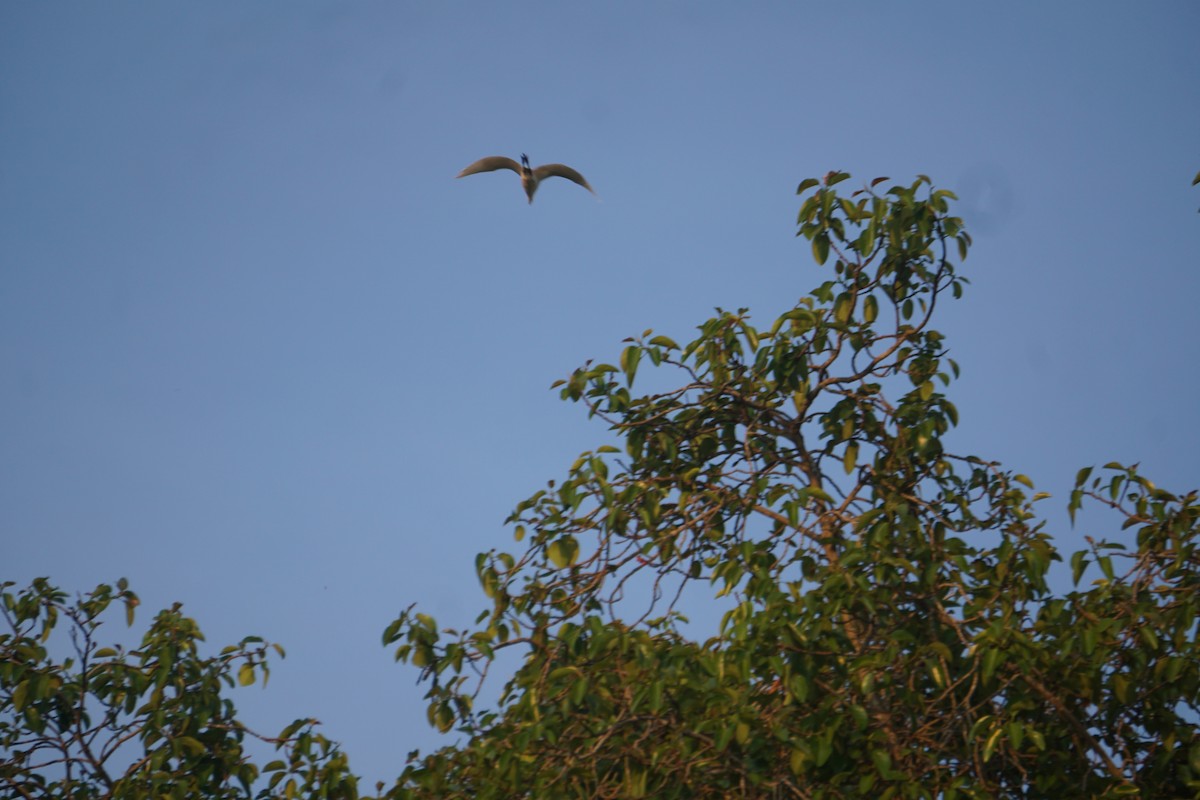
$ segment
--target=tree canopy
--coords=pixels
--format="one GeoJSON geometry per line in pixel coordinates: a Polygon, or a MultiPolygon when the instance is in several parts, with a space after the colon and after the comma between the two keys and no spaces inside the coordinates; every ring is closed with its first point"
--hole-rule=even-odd
{"type": "Polygon", "coordinates": [[[1180,497],[1158,489],[1134,470],[1110,463],[1100,477],[1081,471],[1070,499],[1071,518],[1088,497],[1116,511],[1129,535],[1068,556],[1076,589],[1057,594],[1047,582],[1048,569],[1061,557],[1033,506],[1042,498],[1029,479],[982,458],[949,452],[942,441],[959,416],[944,392],[959,371],[933,321],[939,302],[961,296],[970,237],[949,208],[954,196],[922,177],[906,187],[879,179],[846,197],[835,188],[850,176],[834,173],[800,183],[799,233],[832,276],[765,328],[755,328],[745,310],[718,313],[684,346],[651,331],[627,343],[617,364],[586,364],[561,383],[561,394],[607,422],[622,444],[582,454],[565,477],[522,502],[510,518],[523,553],[483,553],[476,564],[491,605],[471,631],[441,631],[430,617],[407,612],[384,635],[398,655],[426,671],[432,723],[469,737],[410,766],[398,792],[405,797],[904,798],[1193,796],[1200,787],[1200,741],[1197,737],[1197,509],[1195,493],[1180,497]],[[495,709],[474,711],[472,669],[486,668],[498,648],[516,646],[529,653],[495,709]],[[677,597],[689,583],[729,601],[716,636],[696,642],[683,635],[677,597]],[[670,391],[633,393],[640,366],[675,372],[670,391]]]}
{"type": "MultiPolygon", "coordinates": [[[[1123,464],[1080,470],[1067,505],[1073,522],[1086,503],[1112,514],[1081,551],[1063,554],[1035,508],[1044,498],[1026,477],[985,458],[952,452],[945,441],[959,414],[945,393],[959,372],[943,335],[932,327],[939,304],[961,296],[970,237],[950,208],[955,196],[922,176],[907,186],[879,178],[852,192],[840,191],[849,174],[836,172],[800,183],[799,233],[830,277],[766,326],[756,327],[747,310],[719,311],[684,345],[651,330],[629,340],[614,364],[589,362],[555,386],[608,426],[614,442],[583,453],[562,477],[518,504],[510,518],[518,548],[480,553],[475,563],[486,606],[470,628],[452,631],[412,606],[387,627],[383,642],[422,672],[431,725],[459,735],[458,743],[412,759],[385,795],[391,798],[923,798],[1200,797],[1197,493],[1173,494],[1123,464]],[[494,704],[477,702],[490,668],[505,649],[522,658],[494,704]],[[712,635],[695,636],[685,616],[696,599],[722,614],[712,635]],[[661,391],[635,392],[650,368],[661,391]],[[1062,562],[1063,581],[1049,580],[1054,562],[1062,562]]],[[[271,740],[283,756],[260,769],[240,749],[248,733],[219,689],[265,674],[266,645],[253,638],[208,660],[197,655],[194,625],[176,609],[161,613],[139,651],[102,650],[92,644],[90,622],[111,600],[137,601],[125,586],[103,587],[74,606],[45,583],[3,597],[11,631],[0,634],[0,741],[11,754],[0,771],[6,796],[125,797],[134,786],[174,796],[357,796],[345,756],[302,720],[271,740]],[[123,777],[99,776],[94,742],[111,730],[138,750],[123,777]],[[38,642],[60,613],[87,634],[70,661],[54,662],[38,642]]]]}
{"type": "Polygon", "coordinates": [[[284,656],[282,648],[251,636],[211,657],[199,653],[204,638],[196,622],[183,614],[179,604],[158,613],[135,649],[103,645],[98,636],[114,602],[123,606],[127,623],[132,625],[140,600],[123,579],[114,587],[105,584],[74,600],[42,578],[24,589],[13,593],[11,581],[1,584],[5,629],[0,638],[0,798],[50,798],[135,798],[356,797],[356,781],[338,747],[314,729],[315,719],[298,719],[273,738],[256,733],[239,720],[228,692],[235,684],[245,686],[269,678],[268,653],[284,656]],[[279,756],[259,766],[247,750],[249,740],[273,745],[279,756]],[[66,628],[66,643],[54,635],[60,624],[66,628]]]}

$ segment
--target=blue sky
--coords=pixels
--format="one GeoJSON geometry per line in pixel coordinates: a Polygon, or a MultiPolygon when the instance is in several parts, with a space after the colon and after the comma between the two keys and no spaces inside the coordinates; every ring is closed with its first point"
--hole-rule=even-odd
{"type": "Polygon", "coordinates": [[[412,668],[394,665],[378,636],[399,610],[415,600],[445,623],[466,623],[484,604],[471,567],[476,551],[512,545],[502,521],[511,508],[607,435],[546,387],[587,359],[614,360],[624,338],[648,327],[682,340],[717,307],[748,306],[764,325],[825,278],[794,233],[797,182],[835,169],[908,181],[919,172],[960,193],[959,211],[975,236],[965,300],[945,306],[939,325],[965,373],[949,392],[963,419],[951,442],[959,450],[1000,459],[1057,495],[1042,507],[1066,545],[1105,519],[1091,511],[1073,532],[1066,524],[1064,491],[1081,465],[1136,460],[1160,485],[1184,491],[1200,484],[1196,351],[1200,335],[1200,190],[1189,185],[1200,166],[1200,7],[1193,3],[711,3],[274,3],[4,3],[0,19],[0,580],[48,575],[72,591],[128,576],[150,612],[181,600],[215,647],[255,633],[288,647],[267,688],[236,692],[251,725],[270,732],[299,716],[317,716],[369,780],[395,776],[408,749],[435,746],[412,668]],[[545,184],[530,207],[512,173],[453,178],[479,156],[522,154],[579,168],[603,201],[560,179],[545,184]]]}

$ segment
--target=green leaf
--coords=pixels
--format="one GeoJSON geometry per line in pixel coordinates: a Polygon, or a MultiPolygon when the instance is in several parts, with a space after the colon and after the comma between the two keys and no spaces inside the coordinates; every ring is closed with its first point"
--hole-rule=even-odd
{"type": "Polygon", "coordinates": [[[982,663],[982,676],[985,682],[990,681],[994,674],[1000,659],[1001,654],[1001,650],[995,647],[990,647],[985,651],[982,663]]]}
{"type": "Polygon", "coordinates": [[[757,331],[751,326],[743,321],[740,326],[750,347],[751,352],[757,351],[759,347],[759,336],[757,331]]]}
{"type": "Polygon", "coordinates": [[[18,684],[13,692],[12,699],[12,707],[15,712],[21,712],[28,701],[28,697],[31,686],[31,680],[27,679],[18,684]]]}
{"type": "Polygon", "coordinates": [[[868,224],[861,232],[855,243],[855,246],[860,254],[866,255],[870,254],[873,248],[875,239],[873,227],[868,224]]]}
{"type": "Polygon", "coordinates": [[[800,182],[795,194],[799,195],[802,194],[809,189],[816,186],[821,182],[814,178],[808,178],[800,182]]]}
{"type": "Polygon", "coordinates": [[[850,706],[850,712],[857,729],[861,731],[866,730],[869,723],[869,717],[865,707],[857,703],[850,706]]]}
{"type": "Polygon", "coordinates": [[[833,312],[835,321],[840,324],[846,324],[850,319],[854,303],[854,295],[847,293],[842,293],[836,299],[833,312]]]}
{"type": "Polygon", "coordinates": [[[1091,474],[1093,469],[1092,467],[1086,467],[1079,470],[1076,476],[1075,483],[1075,487],[1082,487],[1083,485],[1091,474]]]}
{"type": "Polygon", "coordinates": [[[642,353],[642,349],[637,345],[629,345],[623,350],[620,361],[622,370],[626,376],[627,384],[632,387],[642,353]]]}
{"type": "Polygon", "coordinates": [[[546,553],[551,562],[557,567],[561,569],[574,564],[578,551],[578,544],[573,536],[567,535],[556,540],[547,547],[546,553]]]}
{"type": "Polygon", "coordinates": [[[453,726],[455,720],[453,712],[447,704],[441,703],[431,706],[430,720],[440,733],[447,733],[453,726]]]}
{"type": "Polygon", "coordinates": [[[300,729],[305,727],[314,721],[306,718],[307,719],[297,719],[283,729],[278,736],[279,739],[284,741],[292,739],[300,729]]]}
{"type": "Polygon", "coordinates": [[[179,736],[173,740],[179,747],[186,751],[189,756],[199,756],[205,754],[209,749],[199,741],[192,737],[186,736],[179,736]]]}
{"type": "Polygon", "coordinates": [[[873,295],[867,295],[864,299],[862,316],[865,323],[870,324],[876,320],[878,313],[878,299],[873,295]]]}
{"type": "Polygon", "coordinates": [[[776,323],[773,329],[773,333],[777,332],[784,322],[790,321],[798,332],[803,332],[813,327],[816,323],[816,318],[813,312],[807,309],[794,309],[782,315],[776,323]]]}
{"type": "Polygon", "coordinates": [[[726,725],[720,730],[715,743],[716,752],[724,752],[734,735],[736,728],[734,725],[726,725]]]}
{"type": "Polygon", "coordinates": [[[817,766],[822,766],[827,762],[833,751],[832,745],[829,739],[823,736],[817,740],[816,747],[815,762],[817,766]]]}
{"type": "Polygon", "coordinates": [[[1010,743],[1015,750],[1020,750],[1024,736],[1024,727],[1020,722],[1014,721],[1006,725],[1006,730],[1010,743]]]}
{"type": "Polygon", "coordinates": [[[675,341],[668,337],[663,335],[658,335],[649,340],[649,344],[676,350],[681,349],[675,341]]]}
{"type": "Polygon", "coordinates": [[[1087,555],[1086,551],[1076,551],[1072,556],[1070,561],[1072,569],[1073,583],[1077,587],[1082,576],[1088,565],[1087,555]]]}
{"type": "Polygon", "coordinates": [[[812,244],[813,256],[817,263],[821,265],[825,264],[829,256],[830,244],[829,235],[825,232],[821,232],[813,239],[812,244]]]}
{"type": "Polygon", "coordinates": [[[1114,673],[1111,677],[1110,681],[1114,695],[1121,704],[1128,704],[1130,700],[1129,690],[1130,686],[1129,680],[1123,675],[1119,673],[1114,673]]]}
{"type": "Polygon", "coordinates": [[[983,762],[986,763],[990,760],[996,748],[999,744],[1004,733],[1004,728],[996,728],[989,736],[986,740],[982,755],[983,762]]]}
{"type": "Polygon", "coordinates": [[[244,686],[252,685],[255,681],[255,670],[253,665],[247,662],[242,664],[238,672],[238,681],[239,685],[244,686]]]}
{"type": "Polygon", "coordinates": [[[859,448],[857,442],[852,442],[847,445],[843,458],[843,466],[846,473],[849,474],[853,472],[857,466],[857,460],[859,448]]]}
{"type": "Polygon", "coordinates": [[[1068,507],[1069,520],[1073,526],[1076,518],[1076,512],[1082,505],[1083,494],[1081,489],[1076,489],[1071,492],[1068,507]]]}

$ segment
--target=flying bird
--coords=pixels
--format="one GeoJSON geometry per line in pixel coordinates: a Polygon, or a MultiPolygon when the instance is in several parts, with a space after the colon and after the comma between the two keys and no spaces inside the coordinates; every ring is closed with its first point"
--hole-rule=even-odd
{"type": "Polygon", "coordinates": [[[484,157],[465,168],[455,177],[460,178],[474,174],[502,169],[509,169],[521,176],[521,182],[530,204],[541,181],[552,176],[565,178],[596,194],[583,176],[576,170],[563,164],[547,164],[532,168],[527,156],[522,154],[520,164],[510,158],[502,156],[484,157]]]}

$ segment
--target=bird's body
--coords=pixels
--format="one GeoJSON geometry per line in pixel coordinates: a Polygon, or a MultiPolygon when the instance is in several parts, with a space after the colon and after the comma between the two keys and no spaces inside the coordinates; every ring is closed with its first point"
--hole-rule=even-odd
{"type": "Polygon", "coordinates": [[[460,178],[470,175],[502,169],[508,169],[517,173],[521,178],[522,186],[528,198],[528,202],[532,203],[536,191],[540,182],[548,177],[555,176],[565,178],[581,186],[594,194],[595,192],[582,175],[572,168],[562,164],[550,164],[532,168],[526,155],[522,154],[520,164],[510,158],[502,156],[485,157],[464,168],[456,177],[460,178]]]}

